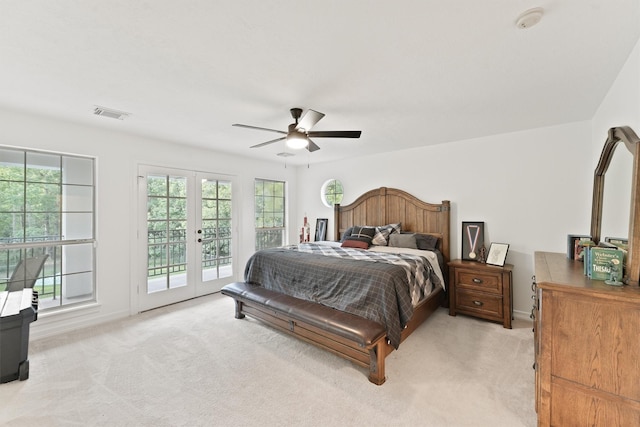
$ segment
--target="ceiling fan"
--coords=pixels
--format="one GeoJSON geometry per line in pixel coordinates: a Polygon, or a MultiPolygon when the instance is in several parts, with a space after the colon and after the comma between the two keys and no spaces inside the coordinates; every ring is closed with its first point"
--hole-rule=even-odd
{"type": "Polygon", "coordinates": [[[321,148],[309,138],[359,138],[362,131],[311,131],[310,129],[324,117],[324,114],[314,110],[308,109],[303,116],[301,108],[291,108],[290,112],[296,123],[288,125],[288,131],[284,131],[260,127],[241,124],[233,124],[233,126],[261,130],[283,134],[284,136],[249,147],[256,148],[268,145],[286,139],[287,146],[294,149],[299,149],[306,148],[310,153],[321,148]]]}

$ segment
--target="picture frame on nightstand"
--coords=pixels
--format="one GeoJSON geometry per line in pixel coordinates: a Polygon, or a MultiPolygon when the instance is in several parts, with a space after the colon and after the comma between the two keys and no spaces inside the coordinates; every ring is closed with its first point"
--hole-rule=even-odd
{"type": "Polygon", "coordinates": [[[480,256],[480,251],[484,244],[484,222],[465,222],[462,222],[462,252],[461,257],[463,260],[478,261],[480,256]]]}
{"type": "Polygon", "coordinates": [[[508,251],[509,244],[499,243],[491,243],[491,245],[487,257],[486,264],[498,266],[503,267],[505,263],[508,251]]]}

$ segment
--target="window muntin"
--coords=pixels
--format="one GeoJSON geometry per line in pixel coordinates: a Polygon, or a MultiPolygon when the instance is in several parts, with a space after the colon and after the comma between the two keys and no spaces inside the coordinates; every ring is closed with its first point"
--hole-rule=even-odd
{"type": "Polygon", "coordinates": [[[342,202],[344,190],[341,181],[334,179],[330,179],[325,182],[321,188],[321,199],[324,205],[328,207],[333,208],[335,204],[338,204],[342,202]]]}
{"type": "Polygon", "coordinates": [[[48,258],[34,287],[39,294],[39,309],[44,310],[95,300],[95,277],[94,234],[95,212],[94,159],[82,157],[0,147],[0,189],[2,196],[0,200],[0,290],[4,289],[13,272],[21,259],[47,254],[48,258]]]}
{"type": "Polygon", "coordinates": [[[256,242],[256,250],[274,247],[283,246],[286,242],[285,210],[286,206],[285,191],[285,182],[260,179],[255,179],[255,220],[256,242]]]}

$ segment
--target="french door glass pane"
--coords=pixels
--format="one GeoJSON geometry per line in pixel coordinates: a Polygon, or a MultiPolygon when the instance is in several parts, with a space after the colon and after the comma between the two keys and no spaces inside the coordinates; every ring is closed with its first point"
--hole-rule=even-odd
{"type": "Polygon", "coordinates": [[[201,179],[201,210],[201,216],[202,222],[200,226],[202,243],[201,259],[202,269],[202,282],[232,276],[232,266],[230,256],[231,222],[231,182],[211,179],[201,179]]]}
{"type": "Polygon", "coordinates": [[[187,177],[165,175],[161,176],[147,176],[147,231],[148,255],[147,292],[152,293],[187,285],[187,258],[186,235],[187,207],[187,177]]]}

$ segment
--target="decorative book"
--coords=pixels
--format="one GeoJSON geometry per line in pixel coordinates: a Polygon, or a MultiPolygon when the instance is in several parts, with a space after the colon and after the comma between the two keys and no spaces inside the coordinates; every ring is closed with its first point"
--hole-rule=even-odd
{"type": "MultiPolygon", "coordinates": [[[[580,254],[578,251],[578,242],[582,240],[591,240],[591,236],[587,235],[571,234],[567,234],[567,258],[572,259],[581,259],[580,254]]],[[[581,253],[581,247],[580,250],[581,253]]]]}
{"type": "Polygon", "coordinates": [[[607,247],[592,247],[589,251],[589,277],[594,280],[608,280],[613,279],[617,281],[621,280],[623,275],[624,259],[624,251],[618,249],[607,247]]]}

